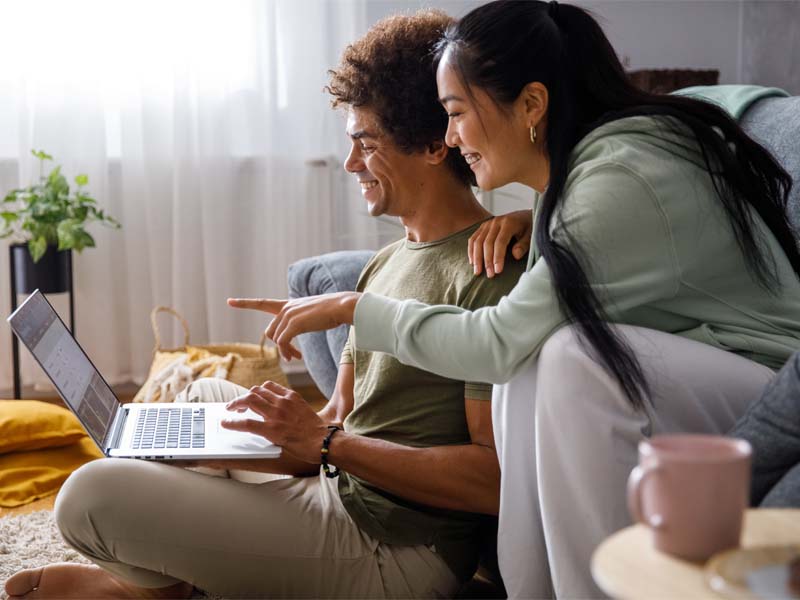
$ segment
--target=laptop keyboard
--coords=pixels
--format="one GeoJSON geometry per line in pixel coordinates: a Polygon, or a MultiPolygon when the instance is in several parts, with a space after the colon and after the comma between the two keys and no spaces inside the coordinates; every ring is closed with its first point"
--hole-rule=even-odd
{"type": "Polygon", "coordinates": [[[132,449],[191,448],[205,448],[205,408],[199,408],[154,407],[142,410],[139,414],[134,433],[132,449]]]}

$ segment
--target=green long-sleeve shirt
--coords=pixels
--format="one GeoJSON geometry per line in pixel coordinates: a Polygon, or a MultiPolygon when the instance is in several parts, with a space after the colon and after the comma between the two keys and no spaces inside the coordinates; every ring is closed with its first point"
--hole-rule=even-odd
{"type": "MultiPolygon", "coordinates": [[[[568,248],[576,240],[591,263],[586,274],[613,322],[652,328],[700,341],[744,356],[777,369],[800,344],[800,283],[777,241],[758,216],[754,215],[759,233],[774,259],[781,288],[770,295],[752,276],[693,140],[677,134],[659,118],[639,116],[615,121],[592,131],[572,152],[561,217],[550,224],[553,238],[568,248]],[[563,234],[565,224],[572,237],[563,234]]],[[[533,248],[527,270],[513,290],[495,306],[470,312],[454,306],[429,306],[413,301],[398,301],[364,293],[355,311],[355,339],[358,349],[387,352],[405,363],[448,377],[503,383],[535,359],[547,338],[567,322],[557,300],[547,264],[533,248]]],[[[715,101],[725,105],[725,98],[717,95],[715,101]]],[[[534,220],[538,199],[534,198],[534,220]]],[[[736,107],[727,105],[733,115],[736,107]]]]}

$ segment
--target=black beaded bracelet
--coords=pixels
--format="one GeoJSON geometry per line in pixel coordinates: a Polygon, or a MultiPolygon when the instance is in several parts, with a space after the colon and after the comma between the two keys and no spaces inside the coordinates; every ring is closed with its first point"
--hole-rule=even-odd
{"type": "Polygon", "coordinates": [[[334,434],[343,428],[335,425],[328,425],[329,434],[324,438],[321,450],[321,464],[326,477],[331,478],[339,477],[340,471],[335,465],[332,470],[328,463],[329,445],[334,434]]]}

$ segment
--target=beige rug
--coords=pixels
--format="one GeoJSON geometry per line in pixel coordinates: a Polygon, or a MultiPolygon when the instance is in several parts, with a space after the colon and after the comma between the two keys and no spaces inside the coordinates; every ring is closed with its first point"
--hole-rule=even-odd
{"type": "MultiPolygon", "coordinates": [[[[70,562],[90,564],[88,560],[67,546],[56,526],[52,512],[43,510],[26,514],[0,517],[0,599],[5,600],[4,585],[8,578],[21,569],[38,567],[55,562],[70,562]]],[[[192,598],[216,598],[196,590],[192,598]]]]}
{"type": "Polygon", "coordinates": [[[4,584],[9,577],[21,569],[37,567],[56,562],[64,562],[89,563],[89,561],[70,548],[66,546],[55,524],[52,511],[40,511],[26,514],[0,518],[0,598],[5,599],[4,584]]]}

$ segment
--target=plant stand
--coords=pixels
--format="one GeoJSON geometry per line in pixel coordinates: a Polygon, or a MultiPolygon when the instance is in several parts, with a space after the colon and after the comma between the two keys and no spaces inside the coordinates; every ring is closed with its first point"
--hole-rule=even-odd
{"type": "MultiPolygon", "coordinates": [[[[70,332],[75,336],[74,298],[73,283],[72,250],[56,252],[54,247],[49,248],[38,264],[33,263],[26,245],[14,244],[9,247],[9,256],[11,287],[11,312],[15,311],[18,305],[18,293],[30,294],[38,288],[44,293],[69,293],[70,332]]],[[[16,335],[12,333],[13,385],[14,399],[21,399],[21,386],[19,352],[19,343],[16,335]]]]}

